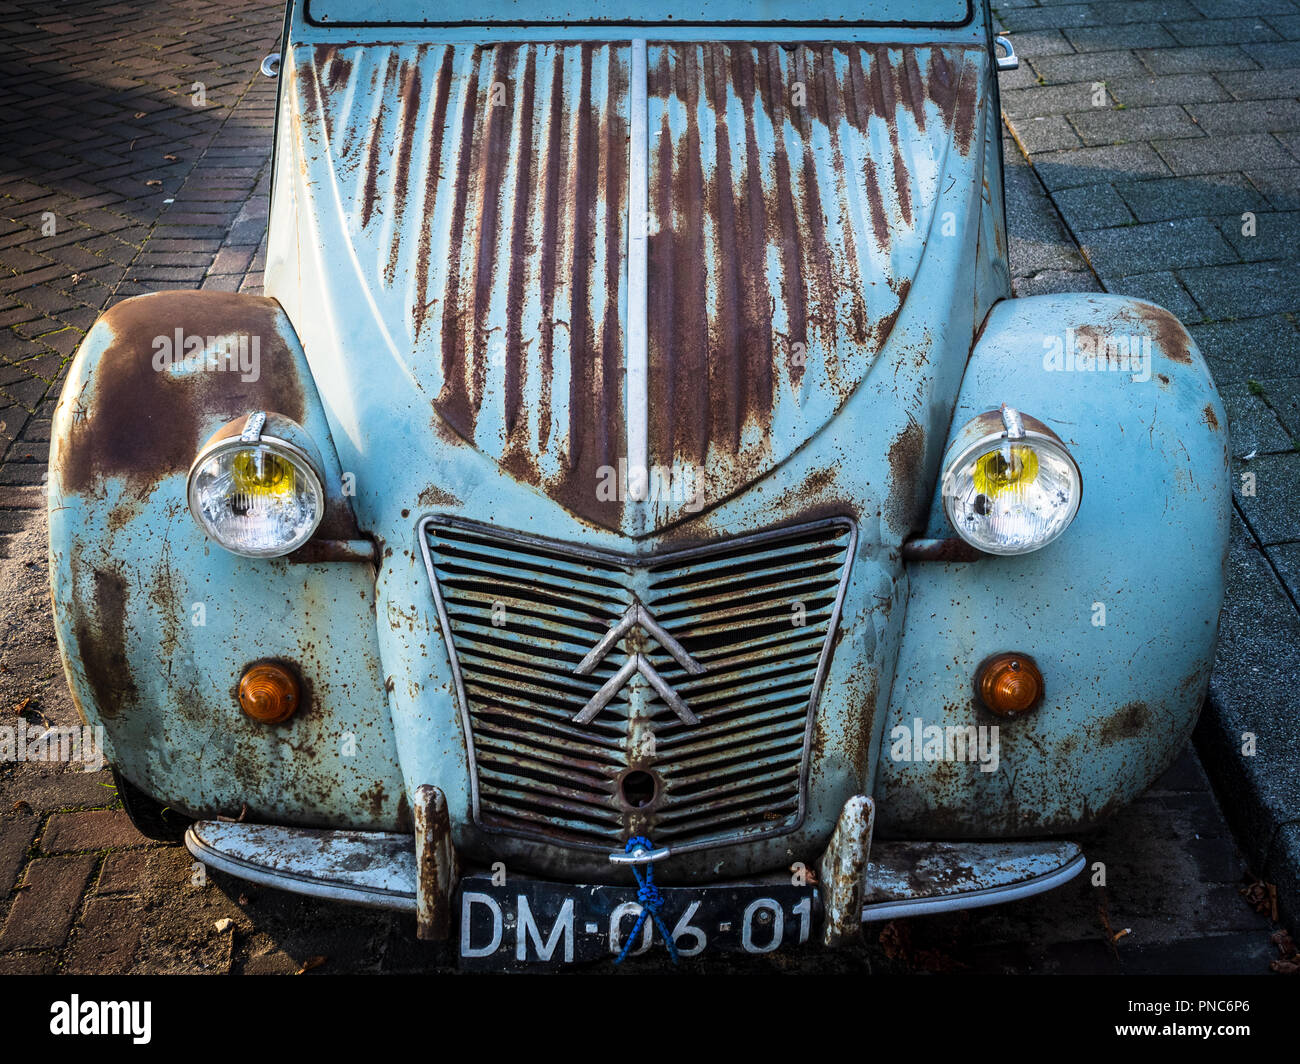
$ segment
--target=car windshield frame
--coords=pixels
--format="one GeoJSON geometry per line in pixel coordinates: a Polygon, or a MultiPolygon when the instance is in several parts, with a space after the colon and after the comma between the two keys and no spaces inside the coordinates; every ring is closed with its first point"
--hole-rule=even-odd
{"type": "Polygon", "coordinates": [[[304,22],[317,27],[519,28],[524,27],[664,27],[747,26],[806,28],[959,28],[969,25],[975,16],[975,0],[859,0],[851,4],[822,0],[764,0],[744,5],[728,0],[661,0],[646,15],[638,15],[605,0],[479,0],[476,18],[445,17],[443,13],[461,14],[466,8],[443,0],[304,0],[304,22]]]}

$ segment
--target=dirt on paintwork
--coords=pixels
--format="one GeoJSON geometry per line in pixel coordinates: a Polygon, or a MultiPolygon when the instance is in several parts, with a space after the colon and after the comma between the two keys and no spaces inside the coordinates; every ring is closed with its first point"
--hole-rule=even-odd
{"type": "Polygon", "coordinates": [[[1144,702],[1135,701],[1124,705],[1105,720],[1099,732],[1099,745],[1104,748],[1122,740],[1141,738],[1149,726],[1151,718],[1150,710],[1144,702]]]}
{"type": "Polygon", "coordinates": [[[885,520],[894,531],[901,534],[909,529],[915,517],[925,453],[925,431],[918,422],[912,420],[891,445],[888,454],[891,475],[889,494],[884,504],[883,515],[885,520]]]}

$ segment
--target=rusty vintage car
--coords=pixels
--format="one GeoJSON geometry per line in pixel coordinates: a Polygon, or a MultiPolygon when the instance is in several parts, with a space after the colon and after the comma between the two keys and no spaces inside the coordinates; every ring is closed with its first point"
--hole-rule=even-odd
{"type": "Polygon", "coordinates": [[[82,343],[56,414],[49,491],[52,590],[63,660],[81,714],[105,731],[124,804],[143,830],[178,833],[206,866],[290,891],[413,913],[420,937],[452,943],[463,965],[486,967],[844,942],[869,921],[1015,900],[1066,882],[1086,865],[1076,837],[1127,804],[1168,766],[1189,735],[1208,683],[1223,592],[1229,504],[1224,412],[1195,343],[1171,313],[1135,299],[1093,294],[1010,297],[996,72],[1016,59],[993,34],[987,4],[955,0],[660,1],[644,16],[600,1],[296,0],[287,10],[280,77],[264,296],[176,290],[127,299],[105,312],[82,343]]]}

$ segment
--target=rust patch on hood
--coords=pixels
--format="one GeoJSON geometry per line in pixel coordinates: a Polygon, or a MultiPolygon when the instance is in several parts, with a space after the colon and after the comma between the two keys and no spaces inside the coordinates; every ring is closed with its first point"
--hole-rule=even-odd
{"type": "Polygon", "coordinates": [[[914,275],[939,187],[922,175],[937,173],[950,136],[972,137],[981,98],[976,65],[963,52],[884,45],[653,44],[647,73],[650,101],[649,374],[651,462],[662,467],[686,466],[703,472],[709,497],[726,497],[785,456],[781,452],[816,430],[846,402],[888,340],[914,275]],[[777,420],[788,426],[778,441],[772,438],[777,420]]]}
{"type": "MultiPolygon", "coordinates": [[[[386,303],[401,292],[413,336],[412,367],[431,384],[435,417],[456,437],[484,451],[518,480],[541,487],[578,516],[611,529],[621,525],[622,497],[600,497],[601,467],[616,467],[623,451],[623,329],[618,309],[626,250],[627,49],[594,42],[559,46],[508,44],[468,46],[348,47],[358,79],[374,79],[373,106],[351,105],[325,94],[322,116],[307,116],[331,132],[326,144],[304,135],[305,150],[328,153],[345,201],[359,204],[347,234],[362,256],[378,251],[384,266],[378,296],[386,303]],[[391,205],[385,198],[389,187],[398,190],[391,205]],[[413,276],[414,301],[404,297],[413,276]]],[[[298,71],[304,85],[315,77],[311,70],[298,71]]]]}
{"type": "Polygon", "coordinates": [[[1213,408],[1212,404],[1207,403],[1202,412],[1202,417],[1205,423],[1212,429],[1217,431],[1220,427],[1218,419],[1213,408]]]}
{"type": "MultiPolygon", "coordinates": [[[[378,267],[366,281],[391,335],[411,334],[410,370],[429,389],[437,431],[474,447],[587,522],[611,529],[624,523],[622,494],[602,493],[603,473],[625,458],[623,285],[627,271],[629,49],[626,43],[566,42],[558,44],[340,46],[294,68],[305,110],[298,128],[309,196],[315,179],[336,181],[346,218],[330,240],[349,243],[358,261],[378,267]],[[344,94],[343,62],[352,83],[370,90],[344,94]]],[[[920,259],[953,138],[970,140],[983,93],[982,49],[873,45],[656,42],[649,47],[649,458],[655,468],[689,468],[715,500],[742,488],[819,430],[858,387],[887,340],[920,259]]]]}

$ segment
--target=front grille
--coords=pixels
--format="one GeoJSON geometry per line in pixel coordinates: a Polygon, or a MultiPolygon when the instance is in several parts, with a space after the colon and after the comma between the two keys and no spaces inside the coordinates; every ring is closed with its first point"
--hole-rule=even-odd
{"type": "Polygon", "coordinates": [[[421,525],[428,563],[470,742],[474,818],[481,828],[604,852],[639,832],[679,851],[792,831],[803,818],[811,722],[852,554],[855,527],[846,519],[832,519],[740,538],[703,548],[644,557],[575,549],[569,545],[459,521],[429,518],[421,525]],[[579,671],[585,657],[640,602],[648,623],[633,622],[586,675],[579,671]],[[585,724],[574,720],[639,652],[650,668],[633,672],[585,724]],[[653,673],[698,722],[687,723],[650,678],[653,673]],[[649,630],[657,623],[667,635],[666,644],[649,630]]]}

